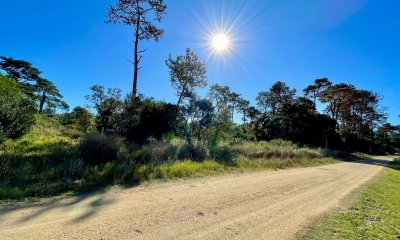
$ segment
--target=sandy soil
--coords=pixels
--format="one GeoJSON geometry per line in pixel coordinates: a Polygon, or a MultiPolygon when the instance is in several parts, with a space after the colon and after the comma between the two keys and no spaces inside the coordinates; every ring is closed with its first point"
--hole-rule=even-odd
{"type": "Polygon", "coordinates": [[[370,180],[380,172],[383,164],[388,164],[389,158],[380,158],[381,160],[363,161],[355,163],[342,163],[309,168],[226,175],[201,179],[183,180],[109,192],[101,194],[61,200],[56,202],[0,208],[0,239],[203,239],[292,239],[312,222],[328,212],[340,208],[344,201],[358,188],[370,180]]]}

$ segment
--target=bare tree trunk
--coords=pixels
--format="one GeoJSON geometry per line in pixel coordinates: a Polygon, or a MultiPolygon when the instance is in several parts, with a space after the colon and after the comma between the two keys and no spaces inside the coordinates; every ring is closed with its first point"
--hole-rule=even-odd
{"type": "Polygon", "coordinates": [[[183,99],[183,94],[184,90],[183,89],[180,95],[177,103],[177,107],[179,107],[183,99]]]}
{"type": "Polygon", "coordinates": [[[178,102],[177,103],[177,107],[179,107],[183,100],[183,95],[185,91],[186,87],[187,89],[187,84],[185,84],[182,86],[182,90],[179,96],[178,102]]]}
{"type": "Polygon", "coordinates": [[[135,34],[135,39],[134,58],[134,73],[133,82],[132,97],[136,97],[137,93],[137,82],[138,78],[139,62],[139,52],[138,48],[139,44],[139,33],[140,19],[140,15],[136,25],[135,34]]]}
{"type": "Polygon", "coordinates": [[[318,113],[317,112],[316,99],[317,101],[317,95],[315,95],[313,100],[314,104],[314,114],[318,113]]]}
{"type": "Polygon", "coordinates": [[[233,123],[234,120],[234,116],[235,106],[233,103],[232,108],[231,119],[233,123]]]}
{"type": "Polygon", "coordinates": [[[39,113],[42,113],[44,105],[46,98],[46,93],[43,91],[42,95],[40,99],[39,109],[39,113]]]}

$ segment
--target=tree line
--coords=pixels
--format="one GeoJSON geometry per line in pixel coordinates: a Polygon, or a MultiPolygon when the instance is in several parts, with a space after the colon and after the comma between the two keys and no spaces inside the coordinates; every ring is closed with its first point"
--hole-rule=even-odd
{"type": "MultiPolygon", "coordinates": [[[[193,51],[187,49],[185,54],[174,57],[170,55],[166,61],[166,65],[169,70],[171,86],[176,90],[177,103],[160,102],[152,98],[147,98],[140,94],[134,97],[130,94],[123,98],[121,89],[115,88],[104,89],[104,86],[96,85],[91,88],[91,94],[86,97],[96,111],[95,118],[86,108],[76,107],[72,112],[61,115],[65,124],[76,123],[86,133],[93,125],[100,131],[109,136],[121,136],[133,143],[144,144],[150,139],[161,139],[171,136],[183,138],[190,143],[197,142],[210,146],[222,141],[261,140],[281,139],[293,141],[301,145],[377,153],[394,153],[399,146],[400,133],[399,127],[386,123],[386,109],[380,106],[381,96],[373,91],[358,89],[353,85],[344,83],[333,84],[328,78],[317,79],[303,90],[303,96],[296,96],[297,91],[281,81],[276,82],[268,89],[259,92],[254,105],[229,87],[216,84],[211,85],[206,96],[202,97],[197,94],[199,88],[208,87],[206,66],[193,51]],[[234,122],[234,116],[241,116],[241,122],[234,122]],[[317,105],[321,106],[322,111],[318,110],[317,105]]],[[[54,84],[41,76],[41,71],[28,62],[7,57],[1,57],[0,67],[6,74],[2,79],[2,134],[10,137],[19,136],[25,132],[32,120],[28,113],[41,113],[54,114],[56,109],[68,109],[68,105],[62,100],[62,96],[54,84]]]]}
{"type": "Polygon", "coordinates": [[[259,92],[254,106],[240,94],[233,91],[230,87],[217,84],[210,86],[207,95],[203,97],[197,94],[197,89],[207,87],[207,80],[205,64],[201,62],[198,56],[188,48],[185,54],[175,57],[171,56],[165,61],[170,73],[170,82],[176,92],[177,102],[171,103],[162,102],[140,95],[134,98],[130,95],[123,100],[120,89],[111,89],[105,90],[103,86],[92,86],[92,94],[87,97],[96,109],[98,113],[96,122],[99,130],[126,137],[133,142],[143,144],[149,138],[161,139],[171,134],[183,138],[189,142],[197,141],[209,145],[220,141],[285,139],[303,145],[355,151],[374,152],[394,152],[398,146],[399,128],[388,124],[382,125],[386,119],[386,110],[379,105],[381,98],[376,92],[356,88],[352,85],[343,83],[334,84],[326,78],[317,79],[303,90],[304,96],[296,96],[296,90],[289,87],[286,83],[279,81],[273,84],[269,89],[259,92]],[[392,143],[383,145],[377,132],[390,131],[387,135],[392,137],[392,143]],[[233,117],[239,113],[242,122],[236,123],[233,117]],[[320,112],[317,108],[318,104],[326,107],[320,112]]]}
{"type": "MultiPolygon", "coordinates": [[[[217,84],[210,86],[207,96],[202,97],[197,94],[197,89],[208,87],[206,66],[195,53],[188,48],[184,54],[175,57],[169,56],[166,61],[166,65],[169,70],[171,86],[175,89],[177,99],[176,103],[168,103],[145,97],[138,93],[138,79],[141,59],[146,49],[140,49],[140,41],[149,40],[158,41],[163,35],[163,29],[155,25],[163,20],[167,7],[163,0],[117,0],[115,5],[108,5],[105,22],[122,24],[132,27],[134,40],[134,75],[132,92],[126,97],[122,97],[122,90],[115,88],[108,88],[98,85],[91,87],[91,94],[86,97],[96,111],[94,121],[91,113],[83,107],[77,107],[72,112],[63,114],[62,121],[67,124],[76,123],[85,132],[93,126],[106,135],[123,137],[129,142],[143,144],[150,139],[161,139],[171,136],[183,138],[190,143],[197,142],[211,146],[221,141],[257,140],[286,139],[302,145],[369,152],[394,152],[399,146],[399,127],[385,123],[386,117],[386,109],[380,106],[381,96],[373,91],[358,89],[353,85],[345,83],[334,84],[327,78],[317,79],[303,90],[303,96],[297,96],[297,91],[281,81],[274,83],[270,88],[259,92],[253,105],[240,94],[233,91],[230,87],[217,84]],[[240,123],[235,122],[233,117],[238,114],[242,117],[240,123]],[[317,106],[325,106],[320,112],[317,106]]],[[[54,83],[42,77],[41,71],[28,62],[7,57],[1,57],[0,66],[8,79],[12,79],[18,86],[22,106],[30,106],[27,112],[54,113],[57,108],[67,110],[69,106],[62,100],[62,96],[54,83]]],[[[4,113],[3,119],[13,118],[4,113]]],[[[18,107],[9,107],[9,112],[18,107]]]]}

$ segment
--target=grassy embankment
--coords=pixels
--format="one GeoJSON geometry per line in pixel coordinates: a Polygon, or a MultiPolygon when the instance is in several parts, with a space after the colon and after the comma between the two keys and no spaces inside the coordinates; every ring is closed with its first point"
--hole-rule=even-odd
{"type": "Polygon", "coordinates": [[[0,199],[23,199],[29,197],[45,197],[68,193],[73,194],[114,185],[130,186],[149,181],[215,175],[230,172],[256,171],[266,169],[278,169],[313,166],[338,162],[337,160],[328,156],[323,150],[319,149],[300,148],[290,142],[279,140],[268,142],[245,142],[232,145],[220,146],[203,161],[178,160],[177,156],[184,143],[179,140],[173,140],[169,142],[157,142],[150,145],[138,147],[125,146],[117,158],[107,163],[96,166],[87,165],[79,158],[78,145],[82,136],[77,130],[70,127],[62,126],[54,120],[44,117],[37,117],[37,124],[29,133],[17,140],[9,140],[0,147],[0,199]]]}
{"type": "Polygon", "coordinates": [[[395,161],[391,168],[386,168],[381,176],[373,183],[364,190],[347,211],[337,213],[324,219],[316,224],[301,237],[300,239],[353,239],[358,239],[362,240],[369,239],[400,239],[400,161],[395,161]]]}

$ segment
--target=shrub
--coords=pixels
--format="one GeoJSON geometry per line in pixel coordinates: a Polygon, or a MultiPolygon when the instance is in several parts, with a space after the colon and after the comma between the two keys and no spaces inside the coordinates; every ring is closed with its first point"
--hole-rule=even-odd
{"type": "Polygon", "coordinates": [[[229,164],[229,165],[233,164],[233,154],[232,149],[228,146],[225,146],[221,147],[216,147],[211,150],[211,157],[216,161],[225,164],[229,164]]]}
{"type": "Polygon", "coordinates": [[[73,110],[72,115],[73,121],[84,133],[88,132],[88,131],[92,125],[93,116],[92,115],[87,109],[80,107],[75,107],[73,110]]]}
{"type": "Polygon", "coordinates": [[[187,160],[189,159],[195,161],[202,161],[206,159],[208,155],[208,149],[203,145],[199,143],[193,144],[187,143],[182,146],[182,147],[179,151],[178,155],[178,159],[183,160],[187,160]]]}
{"type": "Polygon", "coordinates": [[[101,167],[95,166],[93,170],[93,174],[94,182],[98,184],[103,184],[112,183],[114,179],[115,181],[116,169],[116,165],[111,163],[106,163],[105,165],[101,167]]]}
{"type": "Polygon", "coordinates": [[[86,135],[79,145],[79,152],[81,158],[85,164],[94,165],[105,163],[116,160],[122,148],[122,141],[120,138],[112,137],[106,137],[98,133],[91,133],[86,135]]]}
{"type": "Polygon", "coordinates": [[[0,145],[4,143],[6,140],[7,142],[7,137],[4,135],[0,134],[0,145]]]}
{"type": "Polygon", "coordinates": [[[34,103],[31,101],[23,98],[20,87],[14,80],[7,78],[0,74],[0,134],[12,138],[17,138],[21,136],[26,133],[29,128],[33,125],[34,121],[34,114],[33,116],[35,110],[34,103]]]}
{"type": "Polygon", "coordinates": [[[243,124],[244,125],[235,126],[232,134],[234,144],[235,143],[240,143],[246,141],[253,141],[253,143],[256,139],[256,137],[253,131],[249,125],[243,124]]]}
{"type": "Polygon", "coordinates": [[[119,134],[123,136],[131,143],[142,144],[146,143],[148,139],[152,138],[158,140],[162,139],[165,136],[173,134],[177,127],[179,120],[178,109],[175,105],[163,102],[159,102],[152,99],[140,99],[138,98],[133,101],[130,99],[125,101],[124,108],[121,114],[121,120],[118,129],[119,134]]]}
{"type": "Polygon", "coordinates": [[[136,155],[134,157],[135,161],[139,163],[145,164],[150,163],[161,163],[169,160],[173,160],[177,159],[178,151],[178,147],[170,143],[163,142],[159,141],[156,141],[144,146],[139,150],[136,151],[136,155]]]}
{"type": "Polygon", "coordinates": [[[73,180],[77,179],[83,175],[84,167],[83,168],[83,163],[81,160],[77,159],[67,159],[67,160],[63,162],[60,166],[60,170],[62,174],[64,179],[73,179],[73,180]]]}
{"type": "Polygon", "coordinates": [[[331,150],[327,149],[329,150],[325,150],[325,154],[330,157],[338,159],[347,159],[351,156],[350,155],[348,152],[339,150],[331,150]]]}

